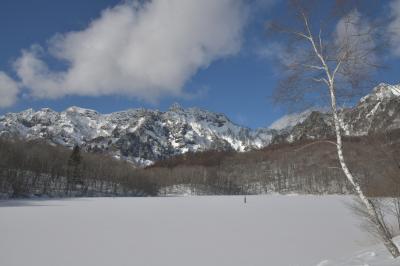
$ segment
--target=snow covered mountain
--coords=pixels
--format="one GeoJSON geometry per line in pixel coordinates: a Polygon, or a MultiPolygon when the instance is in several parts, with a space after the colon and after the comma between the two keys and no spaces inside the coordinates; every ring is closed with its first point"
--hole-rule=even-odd
{"type": "Polygon", "coordinates": [[[345,133],[348,135],[366,135],[370,133],[375,133],[384,130],[390,130],[400,128],[400,85],[391,85],[382,83],[373,89],[373,92],[362,98],[354,108],[343,111],[343,120],[345,133]]]}
{"type": "MultiPolygon", "coordinates": [[[[341,122],[341,126],[344,134],[348,136],[361,136],[400,128],[400,85],[392,85],[381,83],[373,89],[371,93],[365,96],[352,108],[342,109],[340,113],[341,122]]],[[[319,111],[307,111],[297,115],[291,115],[290,118],[297,118],[297,121],[291,121],[289,118],[288,126],[284,127],[281,131],[272,138],[272,143],[292,142],[304,139],[317,139],[330,137],[334,136],[334,129],[332,117],[329,112],[319,111]]]]}
{"type": "MultiPolygon", "coordinates": [[[[108,114],[101,114],[93,110],[76,107],[71,107],[59,113],[47,108],[36,111],[30,109],[17,113],[9,113],[0,117],[0,136],[7,137],[18,137],[28,139],[43,139],[51,143],[59,144],[70,147],[78,144],[88,151],[109,153],[116,157],[147,165],[153,161],[188,152],[204,151],[209,149],[244,151],[257,148],[261,148],[273,143],[291,142],[303,139],[313,139],[330,137],[334,134],[331,116],[328,112],[313,110],[308,110],[299,114],[293,114],[285,116],[274,123],[270,127],[254,130],[234,124],[225,115],[195,108],[184,109],[175,103],[168,111],[162,112],[157,110],[139,109],[134,109],[108,114]]],[[[390,129],[400,128],[400,85],[394,86],[382,83],[375,88],[371,93],[361,99],[355,107],[341,110],[342,127],[346,135],[354,135],[358,136],[390,129]]]]}
{"type": "Polygon", "coordinates": [[[47,108],[36,111],[29,109],[19,113],[10,113],[0,117],[0,136],[15,136],[30,139],[44,139],[50,142],[70,147],[77,144],[89,151],[98,152],[109,152],[118,158],[122,158],[146,164],[152,161],[187,152],[203,151],[211,149],[245,151],[250,149],[263,147],[269,143],[271,138],[270,130],[264,129],[253,131],[248,128],[239,126],[231,122],[225,115],[194,108],[184,109],[175,103],[168,111],[164,112],[155,110],[135,109],[103,115],[93,110],[76,107],[71,107],[64,111],[59,113],[47,108]]]}

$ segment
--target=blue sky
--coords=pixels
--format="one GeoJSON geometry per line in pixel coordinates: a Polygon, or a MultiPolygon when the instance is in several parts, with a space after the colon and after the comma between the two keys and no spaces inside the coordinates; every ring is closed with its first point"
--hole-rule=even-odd
{"type": "MultiPolygon", "coordinates": [[[[241,40],[240,50],[235,47],[227,47],[233,51],[223,56],[221,49],[212,54],[213,59],[208,61],[208,55],[194,69],[193,73],[187,74],[183,80],[182,87],[175,96],[164,92],[156,99],[144,99],[133,94],[107,92],[105,96],[91,93],[79,95],[66,93],[56,97],[45,97],[42,92],[39,97],[26,92],[30,90],[26,86],[20,91],[18,99],[12,106],[0,109],[0,113],[20,111],[29,108],[37,109],[47,107],[60,111],[72,105],[94,109],[100,112],[105,113],[132,108],[142,107],[166,110],[172,103],[177,102],[186,107],[195,106],[227,114],[234,122],[254,128],[266,126],[284,114],[285,108],[273,105],[269,98],[277,81],[278,74],[275,67],[271,61],[259,55],[258,51],[265,46],[268,42],[263,25],[273,12],[282,12],[278,4],[270,5],[261,0],[246,9],[246,22],[236,27],[242,27],[240,32],[241,40]]],[[[46,51],[50,39],[58,33],[64,34],[73,31],[82,31],[89,27],[89,23],[99,18],[102,11],[107,8],[112,8],[122,2],[114,0],[79,1],[75,0],[64,1],[60,0],[37,0],[33,1],[19,0],[2,0],[0,4],[0,36],[3,36],[0,45],[0,71],[3,71],[13,79],[19,79],[12,64],[21,56],[21,49],[29,49],[34,44],[38,44],[46,51]]],[[[65,63],[44,52],[43,59],[51,70],[57,70],[66,68],[65,63]]],[[[382,80],[389,82],[398,82],[398,65],[394,61],[390,63],[391,68],[382,75],[382,80]]],[[[219,44],[209,43],[213,47],[219,44]]]]}

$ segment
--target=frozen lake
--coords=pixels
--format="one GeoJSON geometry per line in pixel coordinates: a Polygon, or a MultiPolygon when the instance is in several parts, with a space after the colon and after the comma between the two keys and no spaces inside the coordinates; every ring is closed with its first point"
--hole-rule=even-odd
{"type": "Polygon", "coordinates": [[[351,202],[351,197],[335,196],[248,196],[246,205],[240,196],[212,196],[208,197],[132,198],[102,198],[32,201],[0,201],[0,265],[9,266],[130,266],[134,265],[193,266],[306,266],[315,265],[326,259],[346,257],[372,244],[368,236],[358,228],[360,221],[351,214],[344,202],[351,202]]]}

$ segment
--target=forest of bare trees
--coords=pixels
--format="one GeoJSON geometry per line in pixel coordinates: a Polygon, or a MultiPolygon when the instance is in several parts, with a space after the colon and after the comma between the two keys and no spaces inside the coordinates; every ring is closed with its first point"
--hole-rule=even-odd
{"type": "MultiPolygon", "coordinates": [[[[289,144],[272,145],[261,150],[244,153],[220,152],[209,152],[194,154],[187,154],[159,162],[142,172],[159,185],[165,187],[181,184],[193,187],[193,191],[200,192],[214,190],[213,193],[230,194],[254,194],[275,192],[284,193],[323,194],[354,194],[353,188],[346,179],[341,169],[333,146],[328,141],[306,141],[289,144]]],[[[399,183],[400,170],[395,162],[397,153],[400,148],[400,131],[393,131],[389,133],[365,137],[344,138],[345,147],[344,151],[348,158],[348,164],[360,182],[364,190],[368,196],[400,196],[399,183]]]]}
{"type": "MultiPolygon", "coordinates": [[[[244,153],[213,151],[198,153],[189,153],[160,161],[147,168],[136,168],[128,162],[119,161],[108,156],[83,152],[76,147],[72,150],[63,147],[53,146],[40,142],[0,139],[0,191],[3,196],[12,197],[40,196],[61,197],[92,196],[146,196],[179,194],[183,188],[193,194],[253,194],[276,193],[327,194],[353,194],[352,188],[341,171],[334,147],[326,141],[305,141],[289,144],[272,145],[263,149],[244,153]]],[[[400,169],[398,165],[398,155],[400,151],[400,130],[374,136],[345,138],[345,151],[350,169],[359,180],[367,196],[400,196],[400,169]]]]}
{"type": "Polygon", "coordinates": [[[72,151],[66,148],[58,146],[54,146],[38,141],[8,140],[0,139],[0,192],[3,197],[20,197],[39,196],[62,197],[85,196],[123,196],[128,195],[132,196],[151,195],[154,193],[152,185],[142,177],[137,176],[132,165],[126,162],[120,161],[107,156],[80,152],[77,147],[72,151]]]}

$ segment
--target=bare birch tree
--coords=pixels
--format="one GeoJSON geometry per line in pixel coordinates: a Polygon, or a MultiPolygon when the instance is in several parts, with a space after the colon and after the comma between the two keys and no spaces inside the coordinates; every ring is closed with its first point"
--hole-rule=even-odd
{"type": "Polygon", "coordinates": [[[360,201],[364,206],[369,217],[375,226],[384,244],[393,257],[400,256],[399,249],[392,240],[385,225],[381,221],[378,211],[371,200],[367,198],[358,181],[348,167],[343,151],[342,133],[339,100],[343,97],[351,97],[361,90],[365,82],[378,65],[376,53],[378,49],[376,36],[379,32],[375,28],[370,21],[366,20],[356,5],[351,5],[352,1],[329,1],[333,5],[327,6],[328,1],[307,1],[291,0],[289,10],[293,12],[284,18],[285,23],[270,23],[270,28],[277,32],[283,33],[288,38],[283,40],[288,46],[283,57],[284,75],[276,91],[275,97],[279,100],[289,100],[293,102],[308,100],[321,102],[321,97],[329,102],[332,115],[336,140],[335,145],[340,166],[347,179],[351,184],[360,201]],[[321,5],[318,12],[314,12],[317,5],[321,5]],[[324,14],[323,9],[329,11],[324,14]]]}
{"type": "Polygon", "coordinates": [[[357,199],[351,204],[349,206],[353,213],[359,217],[363,220],[362,227],[365,231],[371,234],[378,239],[382,239],[384,237],[391,239],[398,234],[397,229],[394,225],[395,223],[393,214],[391,213],[392,209],[392,205],[391,199],[385,198],[375,198],[370,201],[374,208],[377,215],[377,219],[371,219],[368,211],[365,207],[363,202],[359,199],[357,199]],[[381,225],[379,227],[378,223],[381,225]]]}

